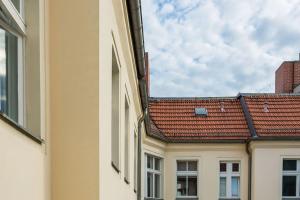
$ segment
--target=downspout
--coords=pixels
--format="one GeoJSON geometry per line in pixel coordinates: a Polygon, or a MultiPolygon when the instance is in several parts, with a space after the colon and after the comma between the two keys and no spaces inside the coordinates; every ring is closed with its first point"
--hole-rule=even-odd
{"type": "Polygon", "coordinates": [[[248,155],[248,200],[251,200],[252,198],[252,153],[250,149],[250,141],[249,139],[246,143],[246,152],[248,155]]]}
{"type": "Polygon", "coordinates": [[[138,126],[138,156],[137,177],[137,200],[141,200],[141,168],[142,144],[142,124],[145,118],[147,110],[145,109],[142,114],[140,118],[139,117],[138,126]]]}
{"type": "Polygon", "coordinates": [[[258,138],[256,130],[254,125],[253,120],[250,113],[245,99],[243,95],[239,93],[238,98],[242,107],[243,112],[251,135],[250,139],[246,141],[246,152],[248,155],[248,200],[251,200],[252,198],[252,153],[250,149],[250,143],[252,139],[256,139],[258,138]]]}

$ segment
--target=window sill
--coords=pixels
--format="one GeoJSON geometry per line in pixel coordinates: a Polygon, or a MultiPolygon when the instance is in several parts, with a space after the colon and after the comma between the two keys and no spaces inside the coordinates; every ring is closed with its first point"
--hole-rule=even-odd
{"type": "Polygon", "coordinates": [[[164,200],[161,198],[144,198],[144,200],[164,200]]]}
{"type": "Polygon", "coordinates": [[[300,198],[298,197],[292,197],[286,198],[288,197],[283,197],[282,200],[300,200],[300,198]]]}
{"type": "Polygon", "coordinates": [[[176,197],[176,200],[197,200],[200,198],[196,197],[176,197]]]}
{"type": "Polygon", "coordinates": [[[119,171],[118,166],[117,168],[113,162],[111,162],[111,164],[114,170],[119,174],[120,173],[120,169],[119,171]]]}
{"type": "Polygon", "coordinates": [[[219,200],[240,200],[240,198],[219,198],[219,200]]]}
{"type": "Polygon", "coordinates": [[[11,126],[15,129],[29,138],[34,141],[38,143],[38,144],[42,144],[43,140],[39,137],[37,137],[32,134],[27,130],[12,120],[3,113],[0,112],[0,119],[2,120],[11,126]]]}

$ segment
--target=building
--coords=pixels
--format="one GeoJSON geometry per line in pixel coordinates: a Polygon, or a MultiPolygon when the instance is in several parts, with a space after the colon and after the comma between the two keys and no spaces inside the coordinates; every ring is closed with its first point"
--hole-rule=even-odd
{"type": "Polygon", "coordinates": [[[276,72],[275,91],[277,93],[300,93],[300,62],[299,60],[297,61],[287,61],[283,62],[277,70],[276,72]]]}
{"type": "Polygon", "coordinates": [[[145,199],[201,199],[205,200],[218,199],[268,200],[299,199],[299,188],[300,144],[300,95],[294,94],[240,94],[236,97],[204,98],[150,98],[151,131],[143,137],[144,145],[143,150],[144,156],[143,167],[145,172],[143,178],[144,188],[143,192],[145,199]]]}
{"type": "Polygon", "coordinates": [[[143,34],[141,20],[140,0],[115,0],[111,1],[95,0],[82,1],[66,0],[0,0],[0,25],[1,60],[0,67],[1,72],[0,87],[1,100],[0,107],[0,199],[11,200],[91,200],[136,199],[139,193],[137,167],[138,160],[139,138],[140,132],[145,132],[144,119],[147,102],[146,86],[144,80],[145,72],[143,34]]]}

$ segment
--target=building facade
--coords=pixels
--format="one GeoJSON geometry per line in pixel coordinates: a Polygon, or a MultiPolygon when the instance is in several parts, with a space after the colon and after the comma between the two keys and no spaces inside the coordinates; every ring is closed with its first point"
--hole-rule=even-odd
{"type": "Polygon", "coordinates": [[[295,94],[240,94],[236,97],[214,98],[150,98],[150,106],[151,130],[149,134],[144,136],[144,145],[143,149],[144,161],[143,192],[145,199],[236,199],[261,200],[268,199],[272,200],[299,199],[298,171],[298,164],[300,157],[300,144],[299,140],[300,132],[300,96],[295,94]]]}
{"type": "Polygon", "coordinates": [[[141,24],[140,1],[111,0],[113,1],[92,0],[85,1],[57,0],[0,0],[0,18],[1,68],[0,91],[1,96],[0,109],[0,199],[11,200],[71,200],[128,199],[137,199],[137,191],[138,135],[146,129],[143,122],[144,111],[147,105],[144,65],[143,33],[141,24]]]}

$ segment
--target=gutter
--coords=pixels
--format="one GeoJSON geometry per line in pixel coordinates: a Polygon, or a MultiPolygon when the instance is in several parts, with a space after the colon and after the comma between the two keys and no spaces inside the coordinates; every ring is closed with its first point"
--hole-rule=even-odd
{"type": "Polygon", "coordinates": [[[138,158],[137,163],[138,161],[137,172],[137,199],[140,200],[141,200],[141,169],[141,165],[142,147],[142,132],[141,130],[143,121],[145,120],[145,115],[146,117],[147,110],[144,110],[142,115],[139,119],[138,124],[138,158]]]}

